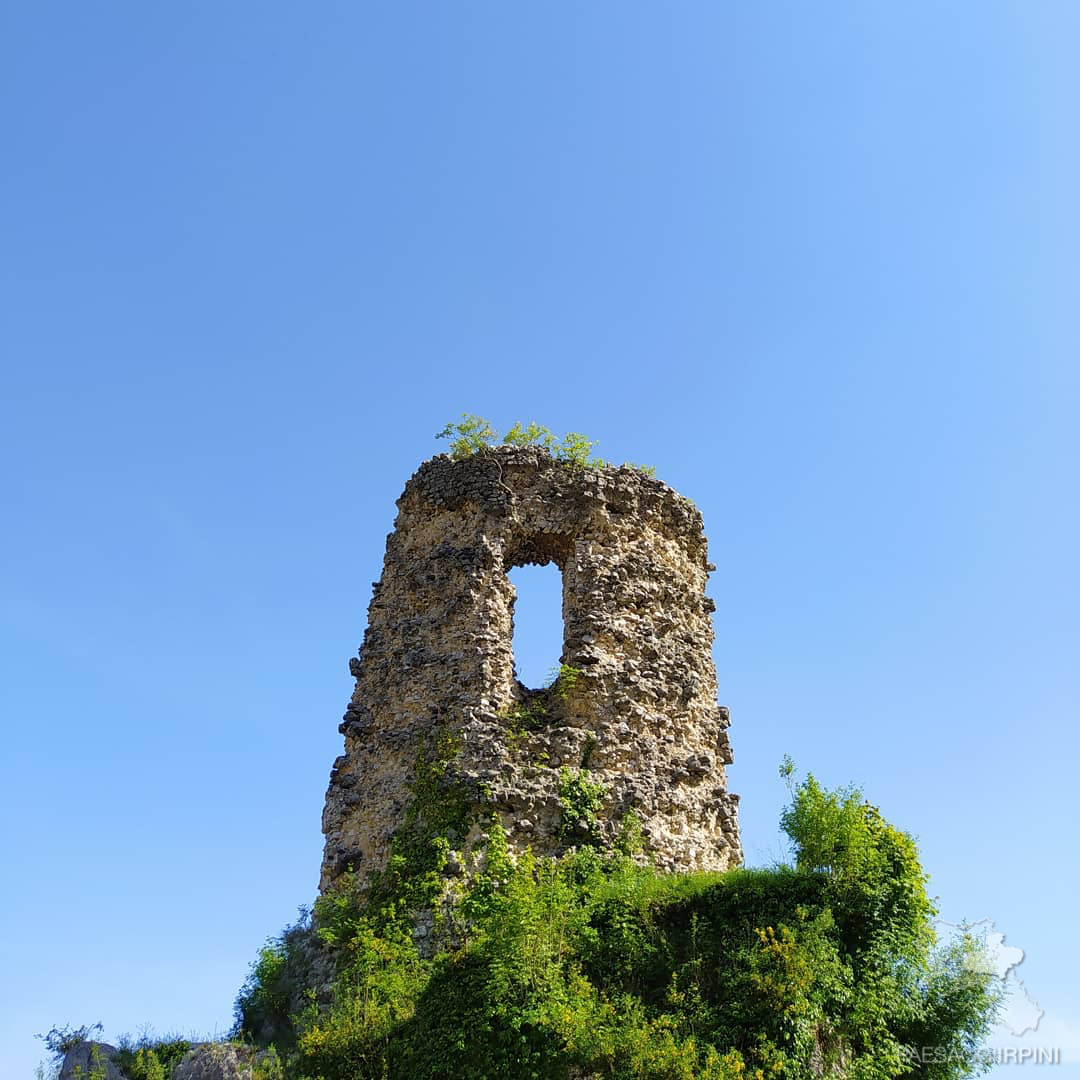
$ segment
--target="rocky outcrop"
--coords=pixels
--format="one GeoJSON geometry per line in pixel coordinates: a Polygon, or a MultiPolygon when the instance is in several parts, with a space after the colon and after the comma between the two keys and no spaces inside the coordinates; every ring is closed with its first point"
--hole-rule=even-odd
{"type": "MultiPolygon", "coordinates": [[[[277,1055],[271,1050],[258,1050],[238,1042],[201,1042],[194,1045],[173,1067],[169,1080],[281,1080],[281,1066],[277,1055]]],[[[106,1042],[79,1042],[64,1055],[57,1080],[127,1080],[115,1059],[119,1051],[106,1042]]]]}
{"type": "Polygon", "coordinates": [[[83,1041],[73,1046],[65,1053],[58,1076],[58,1080],[125,1080],[123,1073],[113,1060],[118,1048],[106,1043],[91,1041],[83,1041]]]}
{"type": "MultiPolygon", "coordinates": [[[[357,686],[344,718],[345,753],[334,764],[323,819],[325,846],[321,885],[324,890],[351,866],[361,884],[386,863],[390,841],[413,797],[417,761],[432,753],[439,733],[451,735],[444,783],[467,797],[477,820],[498,812],[513,848],[555,854],[568,842],[559,795],[567,773],[587,762],[591,778],[606,786],[599,839],[611,843],[629,809],[641,820],[647,852],[663,870],[724,869],[741,862],[736,797],[726,789],[725,765],[731,761],[727,710],[717,706],[711,602],[704,593],[711,566],[700,513],[688,499],[634,467],[579,467],[556,460],[544,449],[499,447],[456,461],[444,454],[424,463],[406,485],[371,605],[362,651],[350,664],[357,686]],[[526,688],[516,678],[512,653],[514,592],[506,571],[528,563],[556,564],[563,575],[564,663],[577,672],[558,693],[526,688]]],[[[482,827],[475,824],[471,834],[457,838],[465,849],[482,827]]]]}
{"type": "Polygon", "coordinates": [[[267,1051],[257,1052],[251,1047],[228,1043],[206,1043],[192,1047],[173,1069],[169,1080],[259,1080],[263,1077],[269,1078],[280,1078],[280,1069],[275,1067],[277,1056],[267,1051]]]}
{"type": "MultiPolygon", "coordinates": [[[[191,1047],[169,1072],[170,1080],[278,1080],[282,1074],[275,1051],[258,1051],[252,1047],[236,1043],[200,1043],[191,1047]]],[[[127,1080],[124,1074],[114,1060],[118,1048],[105,1043],[84,1041],[66,1051],[57,1080],[127,1080]]]]}

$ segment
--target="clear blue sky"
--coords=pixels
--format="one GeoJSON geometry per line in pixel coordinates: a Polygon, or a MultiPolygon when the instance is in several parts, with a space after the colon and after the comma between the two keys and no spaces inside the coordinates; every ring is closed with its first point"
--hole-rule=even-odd
{"type": "MultiPolygon", "coordinates": [[[[917,834],[945,918],[991,918],[1028,954],[1019,974],[1047,1015],[1033,1044],[1080,1047],[1080,947],[1076,934],[1080,396],[1080,7],[1070,2],[739,3],[54,3],[7,4],[0,18],[3,531],[0,535],[3,892],[0,896],[0,1077],[28,1077],[41,1053],[31,1034],[62,1022],[222,1031],[255,950],[314,897],[321,847],[319,816],[370,595],[399,492],[445,422],[463,411],[590,433],[607,457],[646,462],[702,508],[711,541],[720,701],[729,706],[749,862],[780,858],[778,761],[785,752],[830,784],[858,782],[893,821],[917,834]]],[[[546,667],[558,652],[539,614],[520,634],[521,663],[546,667]]]]}

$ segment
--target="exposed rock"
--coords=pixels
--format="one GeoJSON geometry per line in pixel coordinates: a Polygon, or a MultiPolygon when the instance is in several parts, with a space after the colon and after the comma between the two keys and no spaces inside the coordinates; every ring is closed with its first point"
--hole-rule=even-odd
{"type": "Polygon", "coordinates": [[[58,1080],[119,1080],[125,1080],[123,1074],[113,1059],[118,1049],[107,1043],[88,1041],[79,1043],[66,1052],[59,1073],[58,1080]]]}
{"type": "MultiPolygon", "coordinates": [[[[202,1043],[191,1047],[170,1073],[170,1080],[253,1080],[257,1068],[262,1064],[261,1075],[270,1080],[281,1073],[274,1067],[277,1059],[272,1051],[257,1051],[252,1047],[234,1043],[202,1043]]],[[[66,1052],[57,1080],[127,1080],[114,1059],[118,1048],[102,1042],[82,1042],[66,1052]]]]}
{"type": "Polygon", "coordinates": [[[267,1051],[256,1052],[253,1048],[232,1043],[207,1043],[193,1046],[174,1067],[169,1080],[252,1080],[254,1073],[253,1067],[268,1058],[267,1051]]]}
{"type": "Polygon", "coordinates": [[[584,468],[557,461],[544,449],[499,447],[456,462],[444,454],[424,463],[406,486],[369,611],[369,623],[360,657],[349,662],[357,687],[344,718],[345,752],[334,764],[323,817],[325,846],[321,885],[324,890],[351,866],[361,884],[386,863],[391,839],[411,799],[416,763],[439,730],[456,734],[456,750],[442,781],[467,794],[475,810],[473,830],[456,847],[475,843],[488,814],[499,813],[513,847],[547,854],[562,851],[559,765],[587,767],[608,789],[599,825],[601,842],[612,843],[628,809],[638,814],[650,856],[662,870],[724,869],[741,862],[736,796],[727,792],[724,765],[731,762],[727,710],[717,705],[710,601],[704,593],[710,569],[701,515],[689,500],[632,466],[584,468]],[[512,656],[514,589],[506,575],[513,566],[552,563],[563,573],[564,663],[581,672],[569,694],[540,694],[517,681],[512,656]],[[525,722],[513,713],[523,705],[537,706],[525,722]]]}

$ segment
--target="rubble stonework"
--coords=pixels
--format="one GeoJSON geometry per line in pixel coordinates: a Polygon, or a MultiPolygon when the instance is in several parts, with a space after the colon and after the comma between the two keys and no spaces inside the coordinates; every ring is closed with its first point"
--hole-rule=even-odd
{"type": "Polygon", "coordinates": [[[611,843],[631,807],[642,822],[646,851],[663,870],[724,869],[741,862],[736,796],[727,792],[724,766],[731,762],[727,710],[717,705],[710,599],[704,593],[710,569],[701,515],[689,500],[632,466],[581,467],[559,461],[539,447],[497,447],[457,461],[443,454],[424,463],[406,485],[373,598],[360,658],[350,662],[357,686],[344,718],[345,753],[334,764],[323,817],[325,844],[321,889],[351,867],[361,884],[386,863],[391,838],[404,819],[419,758],[431,754],[435,733],[453,731],[455,751],[442,782],[466,793],[480,823],[499,813],[512,849],[548,854],[561,851],[560,769],[587,764],[592,777],[606,785],[600,840],[611,843]],[[506,572],[517,565],[555,563],[563,574],[564,663],[582,672],[564,700],[548,693],[540,720],[523,726],[513,710],[538,696],[516,680],[512,650],[515,591],[506,572]]]}

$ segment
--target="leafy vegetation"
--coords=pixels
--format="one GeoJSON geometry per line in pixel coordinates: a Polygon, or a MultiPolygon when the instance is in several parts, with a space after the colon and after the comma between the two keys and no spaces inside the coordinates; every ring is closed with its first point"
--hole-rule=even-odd
{"type": "Polygon", "coordinates": [[[44,1042],[46,1050],[54,1057],[61,1058],[71,1049],[85,1042],[92,1042],[103,1032],[103,1025],[99,1022],[91,1025],[74,1026],[70,1025],[55,1026],[46,1033],[35,1036],[44,1042]]]}
{"type": "MultiPolygon", "coordinates": [[[[457,745],[451,732],[441,735],[418,762],[413,802],[386,871],[364,895],[344,884],[262,950],[238,999],[236,1037],[274,1050],[254,1063],[256,1080],[351,1080],[366,1078],[595,1076],[660,1080],[804,1080],[812,1077],[953,1079],[985,1071],[980,1049],[997,1008],[996,984],[971,937],[939,947],[932,929],[934,910],[914,843],[853,788],[826,790],[811,776],[796,784],[790,762],[784,768],[792,797],[781,819],[794,856],[790,865],[724,873],[666,874],[641,863],[642,823],[628,812],[612,852],[588,842],[605,795],[587,768],[561,771],[564,826],[576,846],[558,859],[512,854],[499,818],[491,816],[476,872],[466,879],[447,876],[448,851],[462,843],[471,812],[446,775],[457,745]],[[315,946],[335,960],[328,997],[311,960],[315,946]]],[[[190,1044],[181,1038],[122,1040],[117,1062],[129,1080],[165,1080],[190,1044]]],[[[97,1027],[55,1028],[42,1038],[56,1058],[101,1030],[97,1027]]],[[[93,1062],[88,1077],[105,1074],[93,1062]]]]}
{"type": "Polygon", "coordinates": [[[570,698],[583,673],[581,669],[561,662],[549,674],[547,685],[540,690],[528,691],[524,699],[502,710],[499,715],[508,722],[507,731],[507,742],[513,748],[519,748],[525,741],[530,733],[541,729],[548,720],[555,705],[565,704],[570,698]]]}
{"type": "MultiPolygon", "coordinates": [[[[502,436],[485,418],[464,412],[459,422],[450,422],[434,437],[450,439],[450,455],[455,460],[463,460],[475,454],[487,452],[499,444],[511,446],[539,446],[549,451],[556,460],[577,467],[598,467],[607,463],[601,458],[592,455],[592,451],[599,443],[578,432],[568,433],[560,438],[545,426],[532,422],[525,424],[517,422],[502,436]]],[[[655,476],[655,467],[624,463],[628,467],[634,468],[650,476],[655,476]]]]}
{"type": "MultiPolygon", "coordinates": [[[[489,824],[479,871],[453,888],[445,872],[447,851],[461,842],[461,803],[442,784],[438,752],[415,790],[419,807],[387,873],[366,897],[343,888],[318,902],[315,930],[340,960],[330,1002],[295,1012],[283,1069],[295,1080],[377,1077],[513,1077],[768,1078],[849,1077],[858,1080],[913,1076],[945,1080],[981,1071],[979,1049],[996,1009],[993,981],[972,958],[973,940],[939,948],[930,924],[934,913],[914,843],[852,789],[824,790],[812,776],[795,785],[781,821],[792,845],[793,865],[715,874],[666,874],[640,864],[641,822],[627,814],[615,852],[582,843],[558,859],[512,854],[497,816],[489,824]],[[439,912],[421,947],[415,926],[424,910],[439,912]],[[941,1047],[931,1063],[911,1057],[910,1047],[941,1047]]],[[[269,962],[261,956],[244,991],[240,1029],[257,1040],[261,1008],[281,1006],[273,988],[290,962],[287,950],[269,962]]],[[[576,828],[597,813],[604,796],[585,765],[563,772],[564,817],[576,828]]]]}
{"type": "Polygon", "coordinates": [[[318,950],[318,940],[312,927],[310,909],[301,907],[297,921],[263,946],[237,998],[235,1005],[235,1026],[237,1031],[246,1031],[258,1045],[289,1049],[295,1044],[295,1033],[292,1016],[303,1008],[310,999],[308,989],[313,980],[313,956],[318,950]]]}
{"type": "MultiPolygon", "coordinates": [[[[403,824],[394,835],[386,868],[374,876],[366,901],[369,910],[380,912],[380,923],[392,922],[401,914],[429,907],[440,897],[444,884],[443,873],[451,850],[463,843],[469,824],[473,801],[467,793],[448,781],[447,769],[460,747],[460,736],[451,729],[437,734],[415,764],[415,778],[410,786],[413,798],[405,813],[403,824]]],[[[319,908],[320,922],[327,912],[319,908]]],[[[351,903],[347,889],[343,895],[351,903]]]]}
{"type": "Polygon", "coordinates": [[[121,1046],[115,1058],[116,1063],[130,1080],[165,1080],[170,1074],[173,1066],[178,1063],[191,1046],[189,1041],[181,1039],[167,1039],[137,1046],[127,1045],[121,1046]]]}
{"type": "MultiPolygon", "coordinates": [[[[138,1038],[122,1034],[110,1062],[129,1080],[167,1080],[173,1068],[194,1044],[190,1041],[175,1034],[156,1036],[146,1029],[138,1038]]],[[[55,1075],[64,1056],[71,1050],[83,1043],[94,1043],[101,1035],[103,1026],[99,1023],[88,1026],[52,1028],[48,1034],[41,1036],[53,1059],[53,1067],[50,1071],[41,1065],[38,1070],[38,1078],[55,1075]]],[[[89,1056],[89,1070],[76,1065],[74,1074],[88,1080],[103,1080],[110,1074],[109,1063],[95,1045],[89,1056]]]]}
{"type": "Polygon", "coordinates": [[[589,750],[587,749],[582,768],[574,770],[564,766],[560,769],[559,796],[561,811],[560,836],[565,842],[575,844],[594,844],[599,840],[600,814],[607,791],[605,784],[591,778],[587,765],[589,750]]]}
{"type": "MultiPolygon", "coordinates": [[[[592,449],[599,444],[578,433],[569,433],[560,439],[547,427],[531,422],[525,426],[518,421],[501,438],[502,444],[512,446],[540,446],[548,450],[556,460],[582,467],[604,465],[603,459],[591,456],[592,449]]],[[[485,418],[465,413],[458,423],[449,423],[435,437],[450,439],[450,454],[456,460],[462,460],[476,453],[489,450],[500,442],[500,435],[485,418]]]]}

